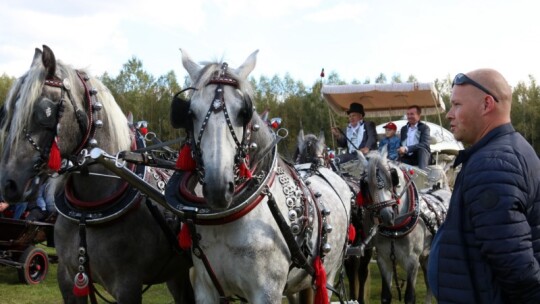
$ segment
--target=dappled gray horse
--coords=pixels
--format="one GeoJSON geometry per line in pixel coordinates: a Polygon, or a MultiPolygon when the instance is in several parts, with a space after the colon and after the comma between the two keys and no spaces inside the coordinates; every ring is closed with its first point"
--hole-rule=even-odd
{"type": "Polygon", "coordinates": [[[196,298],[198,303],[218,303],[221,298],[239,297],[250,303],[281,303],[283,294],[290,295],[317,285],[316,297],[323,298],[331,293],[326,291],[326,284],[332,285],[341,263],[346,245],[351,193],[347,185],[329,169],[321,170],[322,176],[313,176],[305,180],[300,179],[292,166],[281,160],[276,148],[279,131],[274,134],[253,110],[250,82],[246,79],[255,66],[257,52],[253,53],[238,69],[229,68],[224,62],[214,62],[199,66],[183,51],[182,61],[191,78],[193,85],[190,101],[173,102],[171,119],[174,126],[186,128],[190,137],[187,144],[193,153],[180,153],[181,159],[193,155],[196,166],[194,171],[177,173],[167,186],[167,202],[186,215],[192,236],[195,268],[193,279],[196,298]],[[190,187],[193,181],[200,186],[203,197],[194,197],[199,194],[190,187]]]}
{"type": "MultiPolygon", "coordinates": [[[[5,199],[12,203],[34,199],[40,185],[50,176],[51,189],[59,194],[56,201],[59,214],[55,227],[55,242],[58,258],[58,281],[65,303],[87,303],[87,294],[94,298],[92,283],[99,283],[118,303],[142,303],[142,285],[166,282],[177,303],[189,303],[193,300],[188,278],[189,258],[174,251],[165,231],[151,213],[151,209],[157,210],[156,216],[165,222],[163,209],[158,210],[140,192],[114,176],[101,165],[85,161],[86,149],[97,146],[113,155],[136,147],[137,136],[109,91],[100,81],[81,70],[76,70],[57,60],[49,47],[43,45],[43,51],[36,49],[33,61],[29,70],[15,82],[5,103],[1,134],[0,186],[5,199]]],[[[134,172],[152,184],[164,185],[169,176],[164,172],[139,166],[132,166],[134,172]]],[[[178,225],[170,215],[168,220],[173,225],[178,225]]]]}
{"type": "MultiPolygon", "coordinates": [[[[323,130],[317,137],[313,134],[305,134],[302,128],[297,136],[297,149],[294,157],[297,168],[301,169],[300,172],[306,174],[321,167],[331,167],[331,160],[328,154],[323,130]]],[[[364,303],[364,287],[369,275],[369,265],[373,252],[373,248],[372,244],[364,244],[364,249],[361,255],[351,255],[347,257],[344,262],[344,266],[347,276],[349,284],[349,300],[355,300],[360,303],[364,303]]],[[[365,209],[357,205],[355,200],[351,206],[351,217],[350,221],[354,228],[354,233],[349,234],[349,241],[351,247],[360,247],[366,239],[370,228],[364,219],[366,213],[365,209]]],[[[360,192],[360,181],[352,177],[344,177],[355,193],[360,192]]]]}
{"type": "Polygon", "coordinates": [[[404,297],[405,303],[415,303],[415,287],[418,270],[420,265],[424,272],[427,291],[426,302],[431,302],[431,293],[427,280],[427,261],[433,236],[445,218],[451,193],[448,189],[436,189],[425,191],[419,191],[413,181],[414,171],[409,171],[410,167],[388,160],[384,149],[382,155],[376,152],[368,154],[367,159],[360,155],[365,173],[365,183],[368,190],[361,200],[363,205],[369,212],[367,219],[371,221],[372,225],[378,225],[378,233],[374,239],[374,245],[377,251],[377,261],[383,280],[381,299],[381,303],[390,303],[392,299],[391,289],[393,277],[401,300],[401,293],[395,266],[399,265],[405,270],[407,283],[404,297]]]}

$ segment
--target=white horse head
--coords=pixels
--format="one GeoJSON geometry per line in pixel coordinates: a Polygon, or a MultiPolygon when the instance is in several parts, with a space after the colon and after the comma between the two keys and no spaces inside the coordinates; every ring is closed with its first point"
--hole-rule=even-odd
{"type": "MultiPolygon", "coordinates": [[[[203,187],[203,194],[210,207],[216,209],[228,209],[232,203],[236,187],[240,178],[239,172],[249,166],[250,162],[255,162],[258,156],[255,152],[250,154],[250,149],[249,145],[256,141],[256,135],[252,135],[252,125],[263,123],[254,111],[251,99],[252,91],[251,86],[247,78],[255,67],[257,51],[253,52],[240,67],[234,69],[228,67],[227,63],[221,62],[206,63],[202,66],[194,62],[185,51],[182,51],[182,62],[190,77],[195,90],[191,97],[190,112],[190,117],[192,121],[192,131],[193,148],[203,187]]],[[[258,147],[260,151],[266,143],[258,143],[250,148],[258,147]]]]}
{"type": "Polygon", "coordinates": [[[394,225],[399,214],[405,210],[411,202],[408,201],[408,196],[404,189],[410,185],[405,178],[404,170],[395,163],[388,160],[385,153],[381,154],[377,153],[371,153],[369,159],[366,174],[367,183],[372,202],[371,209],[376,211],[382,220],[382,224],[390,227],[394,225]]]}
{"type": "Polygon", "coordinates": [[[296,164],[311,163],[316,163],[324,166],[325,161],[327,157],[324,131],[321,130],[318,136],[311,134],[304,135],[303,129],[301,129],[297,138],[297,154],[294,158],[296,164]]]}

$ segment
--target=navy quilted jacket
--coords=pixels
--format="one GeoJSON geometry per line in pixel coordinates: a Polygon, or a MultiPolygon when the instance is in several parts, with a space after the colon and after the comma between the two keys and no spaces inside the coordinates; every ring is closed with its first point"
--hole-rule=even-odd
{"type": "Polygon", "coordinates": [[[462,164],[462,168],[456,180],[447,218],[434,239],[430,256],[428,279],[439,304],[448,303],[540,303],[540,160],[532,148],[520,134],[515,131],[511,124],[505,124],[493,130],[477,143],[459,154],[454,165],[462,164]]]}

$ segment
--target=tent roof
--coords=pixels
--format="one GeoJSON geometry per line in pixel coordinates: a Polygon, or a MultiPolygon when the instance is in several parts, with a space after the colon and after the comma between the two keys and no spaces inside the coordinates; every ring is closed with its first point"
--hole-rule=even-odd
{"type": "Polygon", "coordinates": [[[438,114],[445,111],[445,106],[434,87],[433,83],[416,83],[370,84],[344,85],[324,85],[322,89],[322,95],[334,112],[345,117],[350,104],[354,102],[361,103],[364,107],[365,112],[372,117],[385,117],[403,115],[408,107],[412,105],[417,105],[421,107],[423,115],[438,114]]]}

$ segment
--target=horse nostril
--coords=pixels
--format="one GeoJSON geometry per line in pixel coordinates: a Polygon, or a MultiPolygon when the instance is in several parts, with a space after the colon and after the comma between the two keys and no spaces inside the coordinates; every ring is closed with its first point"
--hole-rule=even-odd
{"type": "Polygon", "coordinates": [[[234,193],[235,188],[235,184],[232,182],[230,182],[228,183],[229,187],[229,191],[230,193],[234,193]]]}

